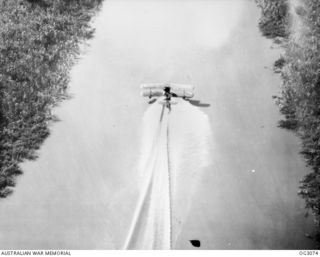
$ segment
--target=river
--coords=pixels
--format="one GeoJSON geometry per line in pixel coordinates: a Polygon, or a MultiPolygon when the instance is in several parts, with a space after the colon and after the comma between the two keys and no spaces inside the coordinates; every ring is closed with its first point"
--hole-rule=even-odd
{"type": "Polygon", "coordinates": [[[111,0],[105,2],[101,11],[93,23],[97,33],[71,72],[70,94],[73,98],[62,103],[53,111],[61,120],[51,125],[51,134],[39,151],[39,159],[21,164],[25,174],[20,176],[13,195],[0,201],[0,248],[13,249],[122,249],[129,232],[139,196],[139,189],[144,180],[139,169],[147,133],[157,128],[152,119],[143,120],[150,109],[161,110],[161,104],[155,103],[149,107],[146,100],[139,97],[139,84],[147,82],[169,82],[195,84],[196,88],[195,99],[202,103],[202,107],[193,106],[189,103],[178,103],[169,114],[174,164],[181,172],[174,185],[173,218],[172,245],[173,249],[194,249],[189,240],[196,239],[201,241],[201,249],[290,249],[313,248],[314,243],[304,236],[312,230],[312,218],[305,218],[304,201],[297,196],[299,181],[308,171],[299,153],[299,140],[291,133],[276,126],[281,117],[272,97],[279,92],[280,79],[270,68],[280,53],[280,49],[272,49],[272,42],[262,37],[257,27],[259,11],[252,0],[175,1],[111,0]]]}

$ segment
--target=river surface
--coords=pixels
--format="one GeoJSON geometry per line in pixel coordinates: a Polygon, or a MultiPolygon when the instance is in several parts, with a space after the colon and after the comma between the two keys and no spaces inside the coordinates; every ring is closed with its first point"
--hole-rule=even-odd
{"type": "Polygon", "coordinates": [[[162,106],[156,102],[151,107],[139,95],[139,84],[149,82],[171,82],[192,84],[196,86],[195,100],[200,100],[201,108],[186,102],[173,105],[171,114],[165,116],[171,130],[172,166],[179,171],[173,182],[172,249],[194,249],[189,240],[196,239],[201,241],[201,249],[287,249],[314,248],[313,243],[304,235],[311,232],[312,218],[305,218],[304,201],[297,196],[299,181],[308,171],[299,153],[299,141],[294,135],[277,127],[277,122],[281,117],[272,97],[279,92],[280,78],[269,69],[280,54],[280,49],[272,49],[272,42],[262,37],[257,27],[259,12],[252,0],[175,1],[110,0],[105,2],[101,11],[95,20],[96,35],[72,71],[70,89],[72,99],[64,102],[54,111],[61,121],[51,124],[51,134],[39,151],[39,157],[36,161],[26,162],[22,165],[25,174],[19,177],[14,194],[0,202],[0,248],[11,249],[122,249],[128,236],[145,176],[138,167],[147,153],[149,133],[155,133],[156,125],[162,106]]]}

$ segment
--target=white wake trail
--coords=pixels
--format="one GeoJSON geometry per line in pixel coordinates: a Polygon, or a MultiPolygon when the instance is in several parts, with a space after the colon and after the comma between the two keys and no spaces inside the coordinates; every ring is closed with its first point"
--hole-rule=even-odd
{"type": "Polygon", "coordinates": [[[206,162],[207,149],[205,141],[208,139],[204,136],[209,133],[209,126],[205,115],[195,107],[184,101],[179,101],[178,105],[174,105],[171,112],[166,108],[156,103],[151,106],[144,115],[143,126],[143,136],[141,156],[139,168],[141,174],[139,186],[141,188],[140,197],[133,218],[132,224],[127,237],[124,248],[127,249],[172,249],[173,239],[177,237],[179,226],[173,223],[172,217],[180,220],[184,219],[188,208],[192,192],[191,188],[190,179],[183,178],[186,176],[194,177],[194,166],[185,158],[189,155],[197,165],[198,171],[206,162]],[[176,200],[180,201],[182,198],[184,202],[182,207],[179,204],[176,200]],[[179,185],[179,181],[188,183],[189,185],[179,185]],[[186,196],[181,198],[179,194],[186,196]]]}
{"type": "Polygon", "coordinates": [[[170,212],[168,176],[167,141],[167,133],[168,109],[163,106],[156,104],[149,108],[144,117],[143,141],[141,157],[139,168],[141,172],[140,186],[141,190],[140,198],[135,212],[132,224],[125,245],[125,249],[170,249],[171,236],[170,231],[171,225],[170,212]]]}

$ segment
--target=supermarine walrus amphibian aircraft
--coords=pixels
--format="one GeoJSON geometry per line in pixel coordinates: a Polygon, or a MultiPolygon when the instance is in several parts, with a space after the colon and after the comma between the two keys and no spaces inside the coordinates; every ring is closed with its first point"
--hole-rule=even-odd
{"type": "Polygon", "coordinates": [[[185,84],[163,83],[149,83],[145,84],[142,84],[141,87],[142,91],[141,94],[142,96],[151,98],[156,97],[154,98],[164,97],[164,101],[159,102],[164,103],[170,110],[171,108],[171,104],[176,103],[172,101],[172,97],[187,99],[192,98],[194,95],[194,86],[185,84]]]}

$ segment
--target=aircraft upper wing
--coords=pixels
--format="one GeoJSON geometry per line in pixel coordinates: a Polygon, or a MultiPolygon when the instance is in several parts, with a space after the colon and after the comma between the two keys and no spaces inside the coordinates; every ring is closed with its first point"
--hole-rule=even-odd
{"type": "Polygon", "coordinates": [[[194,90],[194,86],[189,84],[185,84],[169,83],[143,83],[145,84],[141,84],[141,89],[164,89],[166,87],[170,87],[172,89],[178,88],[181,89],[190,90],[194,90]]]}
{"type": "Polygon", "coordinates": [[[170,86],[173,90],[176,89],[189,90],[194,91],[194,87],[195,88],[193,85],[187,84],[181,84],[171,83],[170,86]]]}
{"type": "Polygon", "coordinates": [[[146,84],[141,84],[141,89],[165,89],[163,88],[167,86],[170,84],[160,83],[144,83],[146,84]]]}
{"type": "Polygon", "coordinates": [[[185,84],[171,84],[171,92],[177,96],[177,97],[188,98],[192,98],[194,95],[194,87],[193,85],[185,84]]]}

